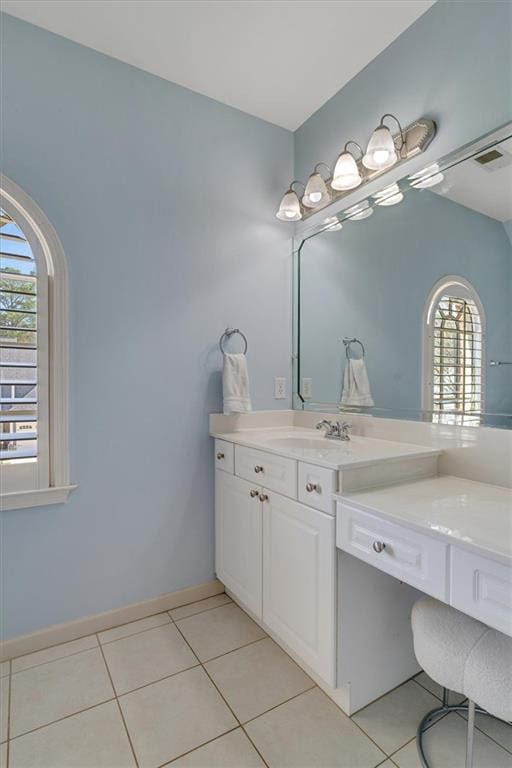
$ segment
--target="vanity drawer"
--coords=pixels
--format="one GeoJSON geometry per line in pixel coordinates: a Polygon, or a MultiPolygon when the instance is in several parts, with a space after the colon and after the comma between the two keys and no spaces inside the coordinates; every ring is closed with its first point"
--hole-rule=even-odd
{"type": "Polygon", "coordinates": [[[216,469],[220,469],[233,474],[234,472],[234,444],[219,439],[215,439],[215,465],[216,469]]]}
{"type": "Polygon", "coordinates": [[[309,506],[324,512],[332,516],[334,515],[334,505],[332,494],[336,492],[337,488],[337,471],[310,464],[299,462],[298,469],[298,497],[300,501],[309,506]]]}
{"type": "Polygon", "coordinates": [[[454,607],[492,627],[508,635],[512,635],[512,568],[467,551],[452,546],[451,569],[451,587],[450,604],[454,607]]]}
{"type": "Polygon", "coordinates": [[[258,483],[268,489],[292,498],[297,498],[297,461],[276,455],[237,445],[235,449],[235,473],[242,478],[258,483]]]}
{"type": "Polygon", "coordinates": [[[426,593],[446,602],[447,584],[447,545],[443,543],[399,525],[358,509],[345,502],[337,502],[336,541],[338,547],[377,568],[426,593]]]}

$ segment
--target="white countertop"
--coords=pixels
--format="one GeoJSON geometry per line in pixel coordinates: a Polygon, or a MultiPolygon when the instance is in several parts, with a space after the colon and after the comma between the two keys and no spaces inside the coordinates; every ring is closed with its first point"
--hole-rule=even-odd
{"type": "Polygon", "coordinates": [[[344,442],[326,439],[319,430],[293,427],[275,427],[277,428],[248,429],[231,432],[210,432],[211,436],[244,446],[257,449],[336,470],[364,467],[381,462],[422,458],[439,455],[441,451],[437,449],[406,443],[352,435],[350,441],[344,442]],[[299,447],[286,444],[291,439],[310,441],[315,447],[299,447]]]}
{"type": "Polygon", "coordinates": [[[490,555],[508,565],[512,565],[512,490],[505,488],[451,476],[440,476],[433,478],[335,496],[336,500],[345,500],[358,508],[387,518],[394,522],[404,523],[409,527],[425,532],[483,555],[490,555]]]}

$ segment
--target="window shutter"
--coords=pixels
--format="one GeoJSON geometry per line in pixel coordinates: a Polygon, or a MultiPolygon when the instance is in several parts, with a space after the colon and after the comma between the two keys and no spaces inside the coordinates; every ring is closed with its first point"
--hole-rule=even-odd
{"type": "Polygon", "coordinates": [[[0,396],[0,459],[2,463],[23,463],[36,460],[38,453],[38,362],[37,265],[28,241],[19,227],[7,213],[0,209],[0,396]]]}

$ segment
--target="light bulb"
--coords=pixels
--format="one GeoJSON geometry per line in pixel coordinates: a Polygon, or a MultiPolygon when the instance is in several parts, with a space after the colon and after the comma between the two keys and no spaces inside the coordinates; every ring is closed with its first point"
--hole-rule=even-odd
{"type": "Polygon", "coordinates": [[[325,219],[323,223],[327,225],[326,231],[338,231],[342,229],[342,223],[335,217],[330,217],[325,219]]]}
{"type": "Polygon", "coordinates": [[[302,200],[304,206],[312,208],[318,207],[327,203],[330,199],[328,190],[324,180],[319,173],[315,172],[309,177],[302,200]]]}
{"type": "Polygon", "coordinates": [[[371,170],[382,170],[390,167],[396,163],[398,158],[394,141],[390,131],[388,127],[384,125],[379,125],[373,133],[368,144],[366,152],[362,160],[364,166],[371,170]]]}
{"type": "Polygon", "coordinates": [[[345,210],[344,213],[347,218],[352,221],[358,221],[363,220],[367,218],[373,214],[373,208],[369,205],[368,200],[365,200],[345,210]]]}
{"type": "Polygon", "coordinates": [[[289,189],[282,198],[278,212],[276,214],[277,218],[283,221],[289,221],[289,222],[301,220],[302,216],[300,209],[300,202],[295,192],[291,189],[289,189]]]}
{"type": "Polygon", "coordinates": [[[336,163],[331,183],[331,187],[336,190],[348,190],[353,189],[360,185],[362,181],[360,173],[355,160],[350,152],[344,151],[339,156],[336,163]]]}
{"type": "Polygon", "coordinates": [[[444,180],[444,174],[440,171],[438,163],[435,163],[408,177],[411,187],[422,189],[432,187],[440,183],[444,180]]]}
{"type": "Polygon", "coordinates": [[[403,199],[403,194],[400,190],[398,184],[394,183],[381,190],[373,196],[377,205],[384,206],[391,206],[400,203],[403,199]]]}

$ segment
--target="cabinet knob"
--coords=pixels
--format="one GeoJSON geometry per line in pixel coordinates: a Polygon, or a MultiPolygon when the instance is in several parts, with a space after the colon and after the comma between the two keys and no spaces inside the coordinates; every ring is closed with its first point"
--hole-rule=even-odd
{"type": "Polygon", "coordinates": [[[259,465],[256,465],[254,468],[255,473],[262,473],[264,470],[263,466],[259,465]]]}
{"type": "Polygon", "coordinates": [[[372,547],[373,545],[373,550],[377,553],[381,553],[386,547],[386,543],[379,541],[374,541],[372,547]]]}
{"type": "Polygon", "coordinates": [[[268,501],[269,498],[267,494],[265,494],[261,493],[259,496],[259,500],[262,502],[268,501]]]}
{"type": "Polygon", "coordinates": [[[250,497],[253,498],[257,497],[259,494],[259,492],[260,491],[252,489],[254,490],[250,490],[250,497]]]}
{"type": "Polygon", "coordinates": [[[309,494],[315,491],[320,492],[320,488],[318,484],[314,483],[307,483],[306,486],[306,490],[309,494]]]}
{"type": "Polygon", "coordinates": [[[219,460],[221,460],[225,458],[225,454],[221,452],[219,452],[216,454],[216,458],[219,460]]]}

